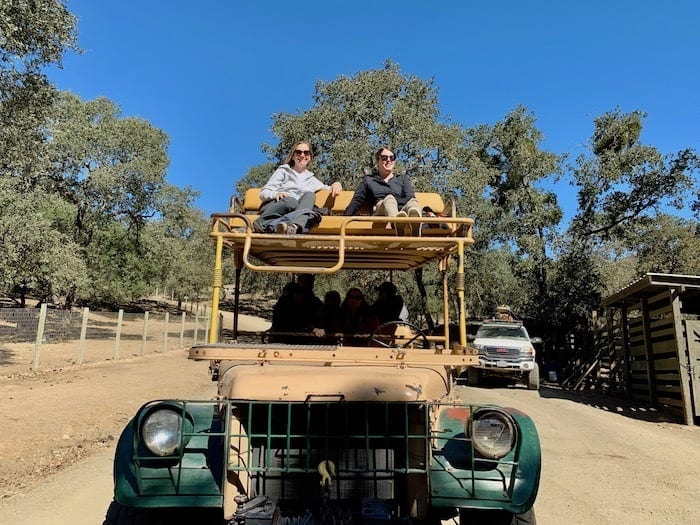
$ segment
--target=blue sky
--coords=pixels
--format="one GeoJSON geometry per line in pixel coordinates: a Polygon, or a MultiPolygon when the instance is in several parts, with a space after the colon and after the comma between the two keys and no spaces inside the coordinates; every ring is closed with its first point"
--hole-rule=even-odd
{"type": "MultiPolygon", "coordinates": [[[[276,141],[270,130],[274,113],[304,111],[311,106],[315,83],[382,67],[387,58],[399,64],[403,73],[435,80],[442,115],[464,126],[497,122],[520,103],[533,113],[545,138],[543,147],[556,153],[580,154],[593,129],[594,118],[617,107],[624,111],[641,110],[648,113],[642,139],[665,154],[700,145],[700,2],[696,0],[659,1],[643,0],[506,0],[489,2],[466,0],[309,1],[304,2],[209,0],[121,0],[114,2],[67,0],[68,9],[79,18],[78,38],[84,53],[66,55],[62,69],[48,72],[58,87],[87,100],[104,95],[120,106],[124,115],[144,118],[170,135],[168,181],[179,186],[191,186],[202,194],[196,204],[207,214],[226,209],[236,181],[251,167],[267,160],[260,150],[262,143],[276,141]]],[[[555,187],[568,218],[575,212],[574,189],[561,183],[555,187]]]]}

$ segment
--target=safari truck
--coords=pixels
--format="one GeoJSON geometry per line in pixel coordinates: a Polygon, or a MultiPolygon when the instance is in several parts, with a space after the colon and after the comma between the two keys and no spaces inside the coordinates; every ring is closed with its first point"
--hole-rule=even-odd
{"type": "Polygon", "coordinates": [[[259,190],[252,189],[233,201],[228,213],[213,214],[211,236],[216,246],[209,342],[189,349],[189,358],[207,361],[218,391],[214,400],[165,399],[146,402],[129,422],[118,441],[114,466],[114,499],[107,513],[106,524],[191,522],[202,523],[204,513],[215,522],[248,525],[427,523],[457,518],[464,524],[532,524],[541,468],[540,442],[533,421],[518,409],[470,403],[467,388],[456,386],[457,375],[478,363],[478,354],[467,344],[465,303],[464,252],[472,243],[473,219],[458,216],[453,205],[446,211],[442,197],[434,193],[417,193],[420,205],[442,213],[435,217],[383,217],[367,215],[343,216],[353,192],[343,192],[335,198],[319,191],[316,204],[330,211],[307,235],[256,233],[252,225],[260,208],[259,190]],[[237,330],[241,271],[328,274],[346,270],[412,270],[435,263],[440,271],[445,334],[431,335],[418,326],[397,320],[378,327],[361,347],[347,344],[288,344],[237,330]],[[235,263],[234,323],[232,341],[219,341],[219,302],[222,291],[222,257],[230,251],[235,263]],[[450,345],[449,322],[453,301],[459,306],[452,317],[459,326],[459,341],[450,345]],[[413,223],[412,235],[398,237],[386,223],[413,223]],[[456,289],[448,286],[449,265],[456,265],[456,289]]]}

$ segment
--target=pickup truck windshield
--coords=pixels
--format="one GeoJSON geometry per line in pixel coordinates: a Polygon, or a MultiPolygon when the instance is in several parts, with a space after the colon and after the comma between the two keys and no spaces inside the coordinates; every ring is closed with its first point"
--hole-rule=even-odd
{"type": "Polygon", "coordinates": [[[476,336],[478,338],[499,338],[520,339],[529,340],[529,338],[523,327],[503,326],[484,326],[478,329],[476,336]]]}

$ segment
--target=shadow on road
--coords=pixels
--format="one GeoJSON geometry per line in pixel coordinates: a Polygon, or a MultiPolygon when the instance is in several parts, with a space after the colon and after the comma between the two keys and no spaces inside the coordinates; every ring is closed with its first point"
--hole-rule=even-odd
{"type": "MultiPolygon", "coordinates": [[[[683,423],[682,417],[637,401],[590,391],[583,392],[579,391],[575,392],[561,388],[558,384],[544,381],[541,385],[538,392],[540,397],[552,399],[561,399],[592,407],[607,412],[634,419],[651,422],[683,423]]],[[[507,379],[495,377],[480,378],[479,385],[472,388],[492,390],[528,390],[525,385],[515,385],[507,379]]],[[[456,384],[467,386],[466,378],[459,378],[456,384]]]]}
{"type": "Polygon", "coordinates": [[[654,422],[682,423],[682,418],[659,410],[648,405],[637,401],[614,397],[594,392],[574,392],[563,389],[555,385],[540,386],[539,395],[544,398],[553,398],[562,399],[585,405],[622,416],[645,421],[654,422]]]}

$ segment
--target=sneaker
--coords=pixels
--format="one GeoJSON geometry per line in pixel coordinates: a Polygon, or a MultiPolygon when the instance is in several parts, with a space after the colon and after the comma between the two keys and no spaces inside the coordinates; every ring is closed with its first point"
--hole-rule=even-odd
{"type": "Polygon", "coordinates": [[[299,226],[295,224],[291,223],[293,224],[286,225],[286,234],[289,235],[294,235],[298,233],[299,226]]]}
{"type": "Polygon", "coordinates": [[[279,234],[287,234],[288,232],[289,227],[286,223],[282,222],[281,222],[277,224],[276,229],[276,233],[279,234]]]}

